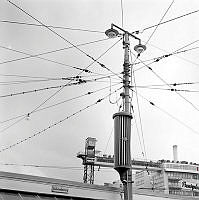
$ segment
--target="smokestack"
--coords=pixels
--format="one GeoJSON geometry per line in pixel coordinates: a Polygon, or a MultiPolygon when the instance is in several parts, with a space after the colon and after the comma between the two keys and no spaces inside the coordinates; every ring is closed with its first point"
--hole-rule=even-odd
{"type": "Polygon", "coordinates": [[[178,161],[178,156],[177,149],[177,145],[173,145],[173,159],[175,163],[178,161]]]}

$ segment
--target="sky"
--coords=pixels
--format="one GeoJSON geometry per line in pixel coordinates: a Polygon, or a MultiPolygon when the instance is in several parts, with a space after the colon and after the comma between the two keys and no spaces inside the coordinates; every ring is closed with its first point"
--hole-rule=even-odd
{"type": "MultiPolygon", "coordinates": [[[[101,151],[101,154],[113,155],[113,114],[119,111],[119,107],[122,103],[120,96],[122,84],[120,77],[123,70],[123,61],[124,53],[120,36],[109,40],[104,32],[111,27],[112,23],[130,32],[139,31],[136,35],[148,49],[139,57],[145,64],[136,60],[133,66],[135,80],[131,84],[137,91],[137,96],[134,92],[132,96],[133,113],[131,143],[131,149],[132,159],[144,159],[156,161],[162,159],[173,160],[172,145],[178,145],[178,156],[179,160],[199,163],[198,157],[199,125],[198,121],[199,113],[199,64],[198,49],[199,45],[198,12],[174,20],[155,27],[149,28],[154,25],[194,11],[199,10],[199,0],[193,0],[138,0],[30,0],[12,1],[0,0],[0,171],[6,171],[51,177],[77,181],[82,181],[83,173],[82,161],[76,157],[77,152],[84,151],[86,137],[93,137],[97,139],[96,149],[101,151]],[[69,169],[57,169],[22,166],[24,165],[50,166],[55,165],[69,169]],[[78,75],[82,80],[87,80],[87,83],[77,84],[78,75]],[[163,56],[177,51],[188,50],[167,57],[163,56]],[[38,56],[32,56],[55,50],[51,53],[38,56]],[[169,87],[168,84],[187,83],[169,87]],[[163,58],[151,64],[155,58],[163,58]],[[171,87],[182,91],[170,91],[171,87]],[[86,72],[80,69],[88,69],[90,73],[86,72]],[[42,24],[52,27],[38,26],[42,24]],[[148,102],[154,102],[154,107],[148,102]],[[99,103],[95,103],[100,99],[103,100],[99,103]],[[4,164],[18,164],[13,166],[4,164]],[[152,70],[147,68],[148,63],[152,70]],[[60,88],[61,84],[67,86],[60,88]],[[106,69],[99,64],[105,65],[106,69]],[[98,63],[92,61],[97,59],[98,63]],[[85,44],[80,46],[75,45],[85,44]]],[[[117,172],[113,169],[96,169],[95,182],[101,184],[119,179],[117,172]]],[[[131,64],[135,59],[134,46],[138,44],[137,40],[130,38],[131,58],[131,64]]]]}

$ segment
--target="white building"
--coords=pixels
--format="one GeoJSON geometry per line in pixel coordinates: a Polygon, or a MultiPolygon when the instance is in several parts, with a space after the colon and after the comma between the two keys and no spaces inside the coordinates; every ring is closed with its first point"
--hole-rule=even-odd
{"type": "Polygon", "coordinates": [[[147,173],[147,171],[143,171],[139,172],[135,175],[135,180],[136,188],[139,189],[149,189],[159,191],[166,194],[171,194],[185,196],[199,196],[199,165],[195,164],[191,164],[184,161],[175,163],[173,162],[168,162],[162,161],[162,170],[160,171],[147,173]]]}
{"type": "MultiPolygon", "coordinates": [[[[4,172],[0,172],[0,199],[3,200],[64,200],[119,200],[123,199],[123,197],[121,189],[113,187],[88,184],[70,181],[50,178],[42,177],[20,174],[4,172]]],[[[177,195],[163,194],[156,191],[142,190],[138,190],[133,192],[133,200],[170,200],[177,199],[196,200],[196,197],[182,197],[177,195]]]]}

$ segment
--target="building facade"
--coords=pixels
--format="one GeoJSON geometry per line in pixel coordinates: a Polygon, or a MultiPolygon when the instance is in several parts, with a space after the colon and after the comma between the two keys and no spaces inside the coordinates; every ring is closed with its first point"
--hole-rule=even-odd
{"type": "Polygon", "coordinates": [[[198,197],[199,199],[199,165],[185,162],[186,161],[179,162],[161,161],[162,163],[161,167],[162,166],[160,171],[152,172],[148,173],[147,171],[138,172],[135,177],[135,185],[137,189],[141,189],[141,188],[145,189],[149,188],[149,189],[158,191],[167,194],[177,195],[184,196],[189,196],[198,197]]]}

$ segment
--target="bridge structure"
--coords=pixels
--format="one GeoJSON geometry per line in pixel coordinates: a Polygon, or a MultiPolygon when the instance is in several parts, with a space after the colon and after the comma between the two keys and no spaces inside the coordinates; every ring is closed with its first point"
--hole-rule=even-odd
{"type": "MultiPolygon", "coordinates": [[[[94,182],[94,167],[96,166],[101,167],[114,168],[114,156],[108,155],[110,156],[105,155],[101,156],[97,155],[91,157],[87,154],[84,152],[78,152],[76,157],[82,159],[83,162],[82,163],[84,166],[84,174],[83,179],[85,183],[88,183],[93,184],[94,182]]],[[[160,171],[163,169],[161,161],[153,162],[155,161],[148,161],[138,160],[133,159],[132,161],[131,159],[132,170],[136,170],[155,171],[160,171]]]]}

